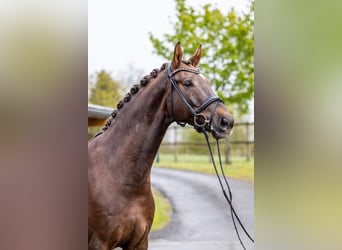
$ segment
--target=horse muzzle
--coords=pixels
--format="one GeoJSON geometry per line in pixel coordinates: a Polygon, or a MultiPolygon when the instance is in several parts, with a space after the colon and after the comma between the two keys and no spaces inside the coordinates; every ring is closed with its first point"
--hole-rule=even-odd
{"type": "Polygon", "coordinates": [[[218,123],[213,122],[211,125],[211,131],[215,139],[220,139],[225,138],[231,135],[233,131],[234,125],[234,120],[232,116],[224,116],[220,118],[218,123]]]}
{"type": "Polygon", "coordinates": [[[234,124],[234,120],[232,116],[230,114],[229,116],[215,115],[210,119],[205,115],[201,113],[195,116],[194,117],[194,122],[193,126],[198,132],[202,132],[206,131],[212,133],[215,139],[222,139],[227,137],[230,136],[233,130],[234,124]]]}
{"type": "Polygon", "coordinates": [[[215,112],[210,120],[210,125],[208,129],[212,133],[214,138],[217,139],[221,139],[226,138],[231,135],[234,127],[234,120],[233,116],[229,113],[225,106],[221,105],[218,105],[217,109],[213,111],[215,112]]]}

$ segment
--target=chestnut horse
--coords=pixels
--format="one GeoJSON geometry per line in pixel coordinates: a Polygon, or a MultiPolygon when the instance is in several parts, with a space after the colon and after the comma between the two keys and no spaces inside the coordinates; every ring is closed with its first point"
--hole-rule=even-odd
{"type": "Polygon", "coordinates": [[[88,143],[88,249],[112,250],[113,248],[120,247],[124,250],[146,250],[148,246],[148,235],[150,231],[154,216],[155,205],[151,190],[151,167],[162,140],[169,125],[173,122],[183,125],[189,124],[199,131],[205,130],[212,133],[215,138],[223,138],[230,134],[234,123],[233,118],[218,96],[215,95],[207,78],[201,74],[197,67],[201,59],[202,47],[200,46],[188,60],[183,60],[183,51],[179,42],[175,47],[172,62],[152,71],[150,75],[145,77],[140,81],[140,85],[134,85],[124,99],[118,103],[118,110],[114,110],[110,118],[103,129],[88,143]]]}

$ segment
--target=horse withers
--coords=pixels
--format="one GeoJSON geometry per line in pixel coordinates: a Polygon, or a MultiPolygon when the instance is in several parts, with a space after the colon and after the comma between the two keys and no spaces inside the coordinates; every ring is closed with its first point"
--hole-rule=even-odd
{"type": "Polygon", "coordinates": [[[150,231],[154,216],[155,205],[151,190],[151,167],[162,140],[169,125],[174,122],[183,125],[187,123],[191,125],[200,132],[205,130],[212,133],[216,139],[227,137],[231,133],[234,123],[233,118],[218,96],[214,94],[209,81],[198,69],[202,53],[201,45],[188,60],[183,60],[183,51],[179,42],[177,43],[171,63],[162,65],[161,69],[155,69],[141,80],[139,85],[134,85],[112,113],[103,129],[88,143],[88,249],[112,250],[113,248],[120,247],[124,250],[146,250],[148,246],[148,235],[150,231]]]}

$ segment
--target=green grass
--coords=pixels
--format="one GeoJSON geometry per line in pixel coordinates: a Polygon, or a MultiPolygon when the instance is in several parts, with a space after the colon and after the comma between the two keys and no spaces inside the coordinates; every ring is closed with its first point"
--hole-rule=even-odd
{"type": "MultiPolygon", "coordinates": [[[[154,162],[154,166],[158,167],[162,167],[193,171],[198,172],[209,174],[216,174],[213,166],[209,159],[209,155],[178,155],[178,162],[174,161],[174,154],[160,154],[159,159],[161,159],[159,163],[154,162]]],[[[230,177],[249,181],[254,182],[254,161],[253,157],[248,163],[245,158],[236,158],[232,158],[232,164],[224,164],[224,159],[222,159],[223,163],[223,167],[226,175],[230,177]]],[[[220,172],[218,161],[218,157],[215,157],[215,161],[219,172],[220,172]]]]}
{"type": "Polygon", "coordinates": [[[172,207],[168,199],[159,192],[157,190],[153,189],[153,194],[155,201],[156,208],[155,213],[154,221],[153,222],[152,229],[150,230],[154,231],[159,230],[166,226],[170,221],[171,219],[172,207]]]}

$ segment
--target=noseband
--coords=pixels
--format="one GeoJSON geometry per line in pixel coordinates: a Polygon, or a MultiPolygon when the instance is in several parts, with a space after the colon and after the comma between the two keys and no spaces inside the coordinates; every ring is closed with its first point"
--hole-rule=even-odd
{"type": "Polygon", "coordinates": [[[173,105],[173,90],[175,89],[183,103],[190,111],[194,116],[194,128],[199,132],[204,132],[206,126],[211,132],[211,125],[213,117],[219,102],[223,102],[217,95],[213,95],[206,99],[198,109],[194,109],[191,105],[187,100],[178,86],[173,76],[179,72],[184,71],[196,74],[200,74],[200,69],[183,68],[179,68],[171,72],[171,62],[166,66],[166,70],[170,81],[171,87],[170,95],[172,115],[174,120],[180,125],[184,127],[186,124],[186,122],[180,122],[175,119],[173,105]],[[207,117],[205,115],[201,114],[210,104],[216,103],[208,121],[207,117]]]}

